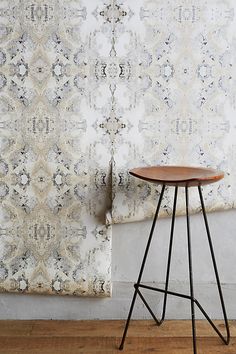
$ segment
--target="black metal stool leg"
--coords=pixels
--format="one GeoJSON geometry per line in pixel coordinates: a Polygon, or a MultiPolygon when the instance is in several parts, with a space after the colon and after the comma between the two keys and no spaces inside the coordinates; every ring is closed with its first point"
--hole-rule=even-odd
{"type": "Polygon", "coordinates": [[[214,252],[214,250],[212,242],[208,223],[205,208],[204,202],[202,194],[201,186],[198,186],[198,188],[201,204],[204,220],[208,239],[211,255],[215,274],[217,283],[218,290],[220,298],[223,313],[225,324],[227,334],[227,338],[225,339],[221,334],[220,336],[226,345],[228,345],[230,340],[230,333],[228,321],[224,302],[223,295],[220,282],[217,266],[215,257],[214,252]]]}
{"type": "Polygon", "coordinates": [[[141,281],[147,257],[151,242],[156,223],[156,222],[159,212],[165,188],[165,185],[163,185],[157,206],[150,233],[145,251],[143,259],[138,278],[137,282],[134,287],[135,287],[134,293],[129,312],[124,331],[121,343],[119,349],[120,350],[122,350],[124,345],[125,340],[129,325],[133,310],[136,299],[138,292],[138,287],[141,281]]]}
{"type": "Polygon", "coordinates": [[[194,354],[197,354],[196,337],[195,315],[195,307],[194,309],[195,301],[194,297],[193,280],[192,261],[191,241],[190,227],[189,208],[188,186],[185,187],[186,205],[186,209],[187,229],[188,247],[188,251],[189,271],[190,288],[191,304],[191,308],[192,326],[193,346],[193,350],[194,354]]]}
{"type": "Polygon", "coordinates": [[[170,239],[168,256],[167,267],[166,277],[165,284],[165,291],[164,298],[162,315],[160,323],[161,323],[164,321],[165,317],[167,300],[167,294],[169,282],[169,278],[171,261],[172,252],[173,238],[175,222],[176,206],[177,202],[178,186],[176,186],[175,189],[174,201],[173,206],[173,210],[171,228],[170,239]]]}

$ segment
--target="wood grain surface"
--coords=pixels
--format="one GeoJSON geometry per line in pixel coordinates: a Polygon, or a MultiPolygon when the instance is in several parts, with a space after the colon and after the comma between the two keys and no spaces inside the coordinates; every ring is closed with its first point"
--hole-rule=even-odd
{"type": "MultiPolygon", "coordinates": [[[[75,354],[79,353],[90,354],[115,354],[122,353],[118,348],[123,331],[125,321],[41,321],[0,321],[0,353],[5,354],[75,354]]],[[[153,321],[135,320],[131,322],[123,353],[125,354],[153,353],[166,354],[192,354],[191,321],[165,321],[161,327],[157,327],[153,321]]],[[[236,354],[236,321],[230,321],[231,337],[231,342],[229,346],[224,345],[206,321],[197,321],[197,336],[198,354],[236,354]]],[[[218,328],[223,331],[222,321],[216,321],[218,328]]]]}
{"type": "Polygon", "coordinates": [[[173,186],[192,186],[203,185],[213,183],[218,181],[224,177],[224,172],[208,168],[197,167],[175,166],[151,166],[147,167],[143,167],[135,168],[128,172],[135,177],[154,183],[159,184],[163,184],[173,186]]]}

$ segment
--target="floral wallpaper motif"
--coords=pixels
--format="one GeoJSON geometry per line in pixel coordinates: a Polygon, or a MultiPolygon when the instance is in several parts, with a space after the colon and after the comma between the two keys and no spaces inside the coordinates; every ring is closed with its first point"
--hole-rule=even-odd
{"type": "MultiPolygon", "coordinates": [[[[152,216],[158,191],[155,187],[138,181],[128,175],[128,170],[139,165],[162,164],[186,164],[216,167],[226,171],[226,177],[221,183],[204,188],[208,210],[234,207],[236,193],[233,181],[236,174],[234,134],[235,96],[235,21],[233,0],[166,0],[131,0],[122,2],[117,0],[50,0],[0,0],[0,260],[0,290],[27,293],[68,294],[91,296],[108,296],[111,292],[111,223],[140,220],[152,216]]],[[[164,202],[164,215],[171,213],[171,189],[164,202]]],[[[183,212],[183,201],[180,197],[178,214],[183,212]]],[[[194,195],[192,207],[197,209],[199,204],[194,195]]]]}

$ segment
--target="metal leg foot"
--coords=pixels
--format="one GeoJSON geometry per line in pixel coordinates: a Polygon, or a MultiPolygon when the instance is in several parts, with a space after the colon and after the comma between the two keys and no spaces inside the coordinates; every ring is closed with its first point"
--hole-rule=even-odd
{"type": "MultiPolygon", "coordinates": [[[[222,308],[224,319],[226,330],[226,338],[224,338],[221,334],[217,332],[225,344],[228,345],[230,341],[230,333],[228,321],[224,302],[223,295],[220,282],[217,266],[215,257],[214,250],[211,238],[210,231],[206,214],[204,202],[202,193],[201,186],[198,186],[199,196],[200,198],[203,215],[204,220],[206,229],[209,246],[212,259],[213,265],[214,270],[217,283],[218,290],[220,298],[222,308]]],[[[215,329],[213,324],[211,323],[214,329],[215,329]]]]}
{"type": "Polygon", "coordinates": [[[157,206],[150,233],[145,251],[142,263],[139,274],[134,293],[129,312],[124,331],[119,350],[123,350],[124,344],[128,329],[133,310],[137,296],[138,292],[138,287],[141,281],[147,257],[151,242],[156,223],[160,208],[165,188],[165,185],[163,185],[157,206]]]}

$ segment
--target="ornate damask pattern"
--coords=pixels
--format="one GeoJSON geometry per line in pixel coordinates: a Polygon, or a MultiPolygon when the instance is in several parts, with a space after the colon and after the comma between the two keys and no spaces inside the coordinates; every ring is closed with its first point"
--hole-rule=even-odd
{"type": "Polygon", "coordinates": [[[1,230],[0,249],[1,256],[0,269],[0,286],[2,290],[16,292],[86,295],[93,296],[106,296],[110,295],[111,279],[111,226],[104,216],[110,205],[110,145],[103,132],[97,129],[97,124],[110,124],[104,116],[108,116],[106,92],[109,91],[110,82],[104,82],[102,64],[112,47],[111,36],[104,23],[104,16],[98,8],[104,2],[94,1],[87,5],[81,1],[53,0],[48,2],[39,0],[0,0],[0,96],[1,128],[0,147],[1,151],[0,166],[1,230]]]}
{"type": "MultiPolygon", "coordinates": [[[[138,181],[128,175],[128,169],[141,165],[162,164],[186,164],[216,167],[226,171],[226,177],[221,183],[204,188],[208,210],[234,207],[236,191],[232,183],[236,173],[234,134],[235,94],[235,21],[233,0],[166,0],[131,0],[122,2],[117,0],[50,0],[0,0],[0,211],[0,287],[2,291],[105,296],[110,295],[111,281],[111,222],[122,222],[138,220],[152,216],[159,190],[153,186],[138,181]]],[[[171,192],[165,196],[164,214],[170,214],[172,197],[171,192]]],[[[180,198],[178,214],[184,210],[183,199],[180,198]]],[[[193,208],[198,208],[200,202],[193,196],[193,208]]]]}
{"type": "MultiPolygon", "coordinates": [[[[225,209],[235,206],[235,142],[235,56],[236,48],[235,34],[236,24],[234,12],[235,8],[235,1],[221,0],[186,0],[174,1],[139,0],[119,3],[119,20],[115,22],[114,51],[117,59],[124,63],[129,76],[123,81],[117,82],[114,98],[115,106],[114,113],[117,118],[116,126],[126,127],[117,131],[113,146],[114,151],[113,186],[113,203],[112,214],[114,223],[139,220],[153,216],[159,189],[154,186],[139,181],[128,175],[128,170],[134,167],[157,164],[170,164],[210,166],[225,171],[225,179],[218,183],[204,188],[205,201],[208,210],[225,209]]],[[[170,190],[163,204],[163,215],[168,215],[171,211],[174,190],[170,190]]],[[[193,210],[199,210],[199,201],[194,189],[191,201],[193,210]]],[[[178,203],[178,214],[184,213],[184,198],[180,197],[178,203]]]]}

